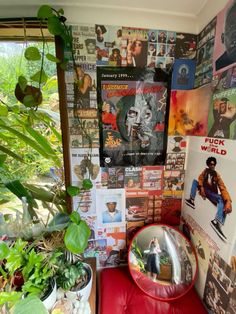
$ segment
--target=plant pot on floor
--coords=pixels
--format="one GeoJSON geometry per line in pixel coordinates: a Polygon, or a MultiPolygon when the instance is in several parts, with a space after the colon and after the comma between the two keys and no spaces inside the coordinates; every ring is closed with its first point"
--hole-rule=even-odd
{"type": "Polygon", "coordinates": [[[92,287],[93,274],[92,269],[90,265],[86,263],[83,263],[83,266],[87,274],[87,281],[84,286],[78,289],[75,287],[74,287],[69,291],[65,292],[66,297],[69,299],[74,300],[76,299],[82,301],[88,301],[88,299],[89,299],[92,287]]]}

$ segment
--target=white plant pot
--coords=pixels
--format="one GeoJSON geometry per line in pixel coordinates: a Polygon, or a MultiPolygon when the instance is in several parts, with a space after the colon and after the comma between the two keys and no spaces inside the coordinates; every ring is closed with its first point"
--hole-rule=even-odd
{"type": "Polygon", "coordinates": [[[53,277],[52,284],[52,290],[46,297],[41,299],[46,309],[49,311],[51,310],[55,303],[56,302],[57,290],[56,280],[53,277]]]}
{"type": "Polygon", "coordinates": [[[85,287],[84,288],[77,291],[69,291],[65,292],[66,297],[72,301],[72,302],[77,299],[77,300],[84,301],[88,301],[91,291],[92,287],[93,275],[92,269],[90,265],[86,263],[83,263],[84,266],[88,271],[90,275],[90,277],[89,281],[85,287]]]}

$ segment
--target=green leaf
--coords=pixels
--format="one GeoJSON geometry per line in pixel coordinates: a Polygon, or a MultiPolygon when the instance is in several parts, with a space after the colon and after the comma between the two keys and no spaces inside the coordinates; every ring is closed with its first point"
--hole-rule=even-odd
{"type": "Polygon", "coordinates": [[[57,16],[53,16],[48,18],[48,31],[53,35],[59,35],[64,33],[64,28],[61,23],[58,17],[57,16]]]}
{"type": "Polygon", "coordinates": [[[79,213],[75,211],[74,211],[70,214],[69,218],[70,216],[70,220],[78,225],[80,223],[81,219],[79,213]]]}
{"type": "Polygon", "coordinates": [[[46,5],[42,5],[39,9],[37,15],[38,18],[41,19],[45,20],[46,19],[53,16],[54,15],[53,12],[52,8],[50,6],[46,5]]]}
{"type": "Polygon", "coordinates": [[[0,260],[2,260],[6,258],[8,256],[9,252],[9,248],[7,244],[3,241],[0,241],[0,260]]]}
{"type": "Polygon", "coordinates": [[[33,95],[26,95],[23,99],[23,104],[27,107],[31,108],[32,107],[37,107],[38,105],[38,104],[36,100],[33,95]]]}
{"type": "Polygon", "coordinates": [[[27,60],[32,61],[37,61],[41,59],[41,55],[40,52],[37,47],[30,47],[26,48],[24,55],[27,60]]]}
{"type": "Polygon", "coordinates": [[[90,179],[84,179],[82,183],[82,185],[83,189],[88,190],[90,190],[93,186],[93,184],[90,179]]]}
{"type": "Polygon", "coordinates": [[[11,133],[15,135],[21,140],[31,147],[44,157],[48,159],[50,159],[50,157],[38,143],[33,140],[27,136],[26,136],[18,131],[12,128],[5,125],[0,124],[0,128],[2,128],[9,131],[11,133]]]}
{"type": "Polygon", "coordinates": [[[16,114],[20,113],[20,106],[18,105],[15,105],[11,106],[11,108],[12,112],[16,114]]]}
{"type": "Polygon", "coordinates": [[[22,299],[16,303],[14,307],[13,314],[30,314],[34,313],[41,314],[48,314],[48,312],[45,307],[43,303],[38,297],[34,296],[28,296],[24,299],[22,299]]]}
{"type": "Polygon", "coordinates": [[[57,155],[56,155],[55,151],[51,146],[48,140],[39,132],[28,126],[25,126],[25,129],[37,142],[45,151],[47,154],[51,155],[51,159],[55,162],[56,166],[61,167],[61,162],[57,155]]]}
{"type": "Polygon", "coordinates": [[[79,225],[72,223],[67,229],[64,238],[64,242],[67,249],[71,252],[75,254],[79,254],[83,253],[87,246],[89,237],[91,232],[88,226],[85,221],[81,221],[79,225]]]}
{"type": "MultiPolygon", "coordinates": [[[[21,161],[19,162],[25,163],[23,158],[13,152],[9,149],[1,145],[0,146],[0,151],[1,151],[10,156],[16,160],[21,161]]],[[[0,158],[0,164],[1,166],[2,160],[4,163],[5,159],[4,161],[0,158]]],[[[0,155],[1,156],[7,156],[5,155],[0,155]]]]}
{"type": "Polygon", "coordinates": [[[32,76],[29,78],[33,81],[40,83],[46,83],[46,82],[48,78],[48,77],[44,70],[43,69],[37,72],[32,76]]]}
{"type": "Polygon", "coordinates": [[[77,196],[80,192],[81,191],[79,187],[75,186],[68,186],[67,189],[66,188],[68,194],[72,197],[77,196]]]}
{"type": "Polygon", "coordinates": [[[66,70],[68,63],[67,59],[66,61],[65,59],[64,61],[60,63],[60,67],[64,72],[66,70]]]}
{"type": "Polygon", "coordinates": [[[27,85],[27,79],[23,76],[19,76],[18,78],[18,82],[20,87],[22,91],[23,92],[24,92],[27,85]]]}
{"type": "Polygon", "coordinates": [[[5,154],[0,154],[0,168],[2,166],[7,158],[7,155],[5,154]]]}
{"type": "Polygon", "coordinates": [[[60,8],[57,13],[61,15],[64,15],[64,10],[61,8],[60,8]]]}
{"type": "Polygon", "coordinates": [[[57,63],[61,62],[60,61],[58,58],[53,55],[49,53],[47,53],[46,56],[46,58],[50,61],[57,63]]]}
{"type": "MultiPolygon", "coordinates": [[[[13,302],[13,303],[17,301],[21,298],[23,293],[21,292],[12,291],[10,292],[0,292],[0,305],[6,304],[6,302],[13,302]]],[[[19,314],[18,312],[17,314],[19,314]]]]}
{"type": "Polygon", "coordinates": [[[0,103],[0,116],[2,116],[6,117],[8,114],[8,109],[6,105],[0,103]]]}

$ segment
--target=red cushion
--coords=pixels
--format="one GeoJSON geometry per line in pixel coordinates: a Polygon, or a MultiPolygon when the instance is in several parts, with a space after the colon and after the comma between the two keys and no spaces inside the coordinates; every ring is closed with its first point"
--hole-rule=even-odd
{"type": "Polygon", "coordinates": [[[118,267],[116,268],[109,268],[101,270],[100,278],[99,301],[99,313],[102,314],[175,314],[190,314],[188,313],[206,314],[207,312],[203,305],[194,288],[182,297],[175,301],[169,302],[158,301],[148,296],[142,292],[134,282],[129,272],[128,267],[118,267]]]}

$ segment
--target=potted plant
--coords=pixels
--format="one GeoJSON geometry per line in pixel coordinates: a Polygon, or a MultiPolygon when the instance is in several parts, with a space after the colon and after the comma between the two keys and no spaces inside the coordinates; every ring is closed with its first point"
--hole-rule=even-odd
{"type": "Polygon", "coordinates": [[[30,296],[36,296],[43,301],[47,309],[51,309],[56,300],[56,283],[53,277],[56,271],[55,264],[61,253],[56,251],[48,253],[38,251],[34,243],[29,243],[19,238],[15,242],[11,242],[8,244],[2,240],[0,243],[0,257],[1,263],[0,268],[0,272],[3,282],[2,288],[0,290],[0,306],[5,306],[6,311],[22,298],[26,298],[30,296]],[[52,300],[49,304],[48,296],[52,300]],[[54,292],[54,296],[50,295],[54,292]]]}

